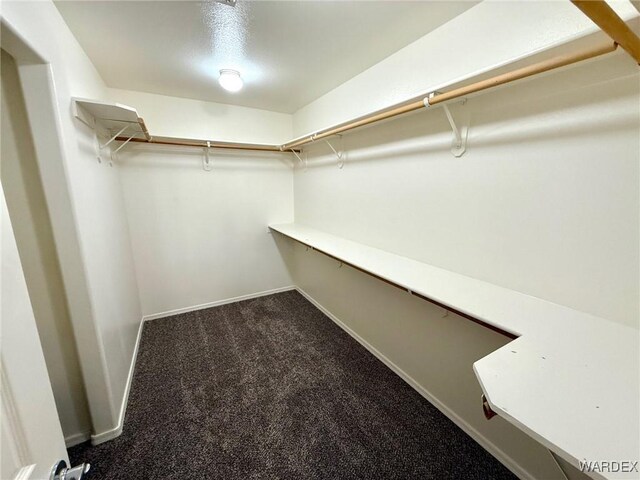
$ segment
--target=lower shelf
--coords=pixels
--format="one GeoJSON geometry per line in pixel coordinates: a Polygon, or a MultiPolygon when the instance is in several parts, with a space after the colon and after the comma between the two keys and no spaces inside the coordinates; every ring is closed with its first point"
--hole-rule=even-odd
{"type": "MultiPolygon", "coordinates": [[[[473,367],[491,409],[578,468],[583,461],[637,461],[640,449],[640,381],[640,348],[638,330],[540,299],[329,234],[298,224],[270,225],[272,230],[362,271],[514,338],[512,342],[474,363],[473,367]]],[[[634,472],[594,472],[595,478],[633,478],[634,472]]]]}

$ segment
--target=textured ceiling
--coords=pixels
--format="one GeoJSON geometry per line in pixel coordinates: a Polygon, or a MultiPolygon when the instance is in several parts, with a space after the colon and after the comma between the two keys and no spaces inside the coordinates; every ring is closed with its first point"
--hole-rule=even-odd
{"type": "Polygon", "coordinates": [[[112,87],[218,102],[291,113],[468,9],[478,2],[376,1],[256,1],[238,0],[236,8],[210,1],[57,1],[56,5],[70,28],[108,85],[112,87]],[[217,83],[218,71],[224,67],[240,70],[245,82],[243,90],[234,94],[224,91],[217,83]]]}

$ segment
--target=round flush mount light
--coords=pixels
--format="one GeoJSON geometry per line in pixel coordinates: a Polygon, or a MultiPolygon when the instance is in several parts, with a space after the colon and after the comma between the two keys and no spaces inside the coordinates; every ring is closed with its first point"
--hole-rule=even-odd
{"type": "Polygon", "coordinates": [[[222,87],[226,90],[232,92],[236,92],[240,90],[243,86],[243,81],[238,71],[229,69],[220,70],[219,82],[222,87]]]}

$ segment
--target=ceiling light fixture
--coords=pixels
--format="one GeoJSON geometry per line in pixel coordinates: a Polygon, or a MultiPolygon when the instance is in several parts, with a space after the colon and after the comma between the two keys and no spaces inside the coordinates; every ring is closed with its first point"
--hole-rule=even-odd
{"type": "Polygon", "coordinates": [[[243,86],[243,81],[238,71],[229,69],[220,70],[219,82],[222,87],[226,90],[232,92],[236,92],[240,90],[243,86]]]}

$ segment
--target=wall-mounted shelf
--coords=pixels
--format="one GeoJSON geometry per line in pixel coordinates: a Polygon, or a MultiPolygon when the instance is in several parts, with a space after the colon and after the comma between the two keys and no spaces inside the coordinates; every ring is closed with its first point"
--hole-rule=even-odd
{"type": "MultiPolygon", "coordinates": [[[[271,225],[270,229],[420,297],[462,314],[511,336],[514,340],[475,363],[473,367],[491,409],[579,469],[579,461],[637,461],[640,449],[639,376],[640,343],[638,330],[537,298],[335,236],[298,224],[271,225]]],[[[596,478],[635,478],[622,473],[605,472],[591,474],[596,478]]]]}
{"type": "Polygon", "coordinates": [[[150,135],[143,118],[139,116],[135,108],[121,104],[78,98],[72,98],[72,107],[74,116],[94,130],[100,129],[106,133],[109,139],[101,148],[114,141],[123,142],[139,142],[160,145],[186,146],[193,147],[231,149],[278,152],[282,151],[279,145],[229,142],[199,139],[188,139],[175,137],[155,136],[150,135]]]}
{"type": "Polygon", "coordinates": [[[76,98],[72,98],[72,105],[74,116],[90,127],[94,129],[99,126],[108,132],[111,137],[123,137],[126,139],[132,136],[139,139],[147,141],[151,139],[143,119],[138,114],[134,108],[124,105],[116,103],[102,102],[94,100],[76,98]]]}

